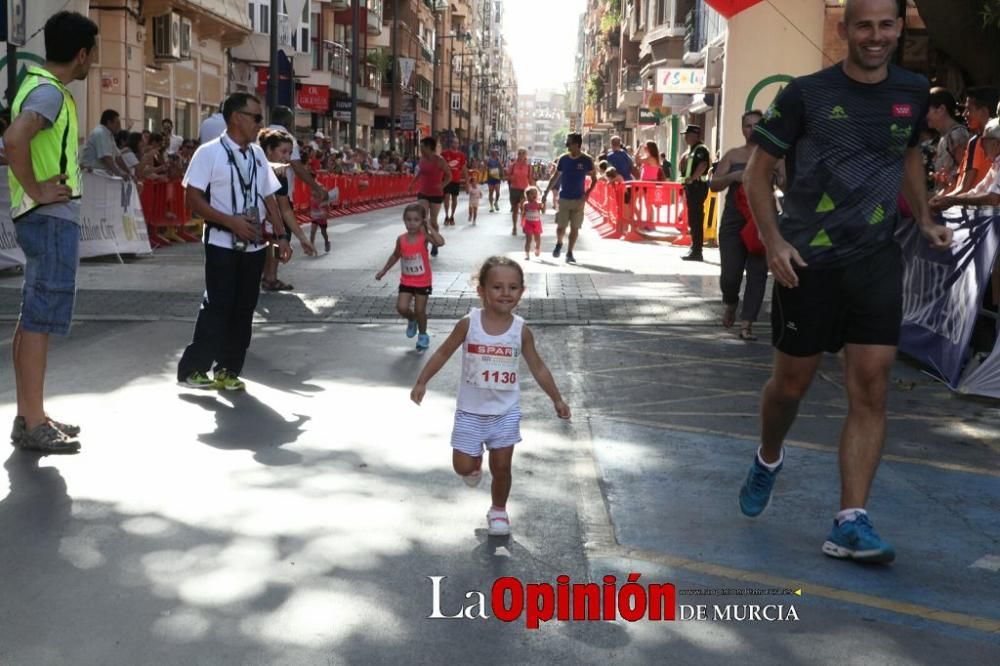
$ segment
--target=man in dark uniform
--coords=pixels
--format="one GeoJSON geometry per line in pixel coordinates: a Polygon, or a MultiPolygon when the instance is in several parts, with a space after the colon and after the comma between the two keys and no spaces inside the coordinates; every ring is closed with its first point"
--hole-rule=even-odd
{"type": "Polygon", "coordinates": [[[710,163],[710,155],[708,149],[701,141],[701,126],[691,124],[687,126],[684,135],[689,150],[681,157],[680,168],[683,179],[690,237],[692,241],[689,253],[682,258],[686,261],[703,261],[702,251],[704,228],[704,206],[709,191],[707,174],[710,163]]]}

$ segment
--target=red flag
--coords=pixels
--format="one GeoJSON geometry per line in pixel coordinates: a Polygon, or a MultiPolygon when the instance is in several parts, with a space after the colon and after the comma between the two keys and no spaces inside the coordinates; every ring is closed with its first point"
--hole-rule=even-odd
{"type": "Polygon", "coordinates": [[[764,0],[705,0],[707,4],[728,20],[737,14],[763,1],[764,0]]]}

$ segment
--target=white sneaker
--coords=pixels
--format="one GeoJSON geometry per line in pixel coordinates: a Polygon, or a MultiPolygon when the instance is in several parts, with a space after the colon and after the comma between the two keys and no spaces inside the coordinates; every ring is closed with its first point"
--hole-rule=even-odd
{"type": "Polygon", "coordinates": [[[467,475],[460,476],[464,483],[471,488],[474,488],[479,486],[482,480],[482,474],[481,470],[476,470],[476,471],[467,475]]]}
{"type": "Polygon", "coordinates": [[[511,531],[509,516],[505,510],[496,510],[491,508],[487,513],[488,529],[488,535],[493,536],[503,536],[510,535],[511,531]]]}

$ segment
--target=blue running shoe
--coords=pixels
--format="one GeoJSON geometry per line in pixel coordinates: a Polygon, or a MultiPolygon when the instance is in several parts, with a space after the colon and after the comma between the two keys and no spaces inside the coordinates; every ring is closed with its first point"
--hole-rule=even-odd
{"type": "Polygon", "coordinates": [[[552,255],[554,258],[558,258],[560,256],[562,248],[562,243],[557,242],[554,248],[552,255]]]}
{"type": "Polygon", "coordinates": [[[421,351],[425,350],[429,348],[430,341],[430,337],[427,333],[422,333],[418,335],[416,346],[416,349],[421,351]]]}
{"type": "Polygon", "coordinates": [[[742,513],[749,517],[755,517],[761,514],[767,507],[770,501],[771,494],[776,477],[782,466],[781,464],[772,472],[762,465],[755,454],[753,463],[739,494],[739,505],[742,513]]]}
{"type": "Polygon", "coordinates": [[[418,329],[418,324],[416,320],[409,320],[406,331],[406,338],[412,338],[417,335],[418,329]]]}
{"type": "Polygon", "coordinates": [[[875,531],[867,514],[859,513],[855,519],[838,524],[836,520],[822,549],[823,553],[831,557],[845,559],[852,559],[860,562],[877,563],[888,563],[894,560],[895,554],[893,547],[879,536],[875,531]]]}
{"type": "Polygon", "coordinates": [[[430,256],[434,257],[438,256],[438,246],[436,245],[432,245],[430,252],[429,251],[430,256]]]}

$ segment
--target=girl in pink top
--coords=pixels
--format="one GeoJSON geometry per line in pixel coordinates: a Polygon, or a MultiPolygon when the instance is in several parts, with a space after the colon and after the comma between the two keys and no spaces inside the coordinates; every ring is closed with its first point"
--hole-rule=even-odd
{"type": "Polygon", "coordinates": [[[535,245],[535,255],[539,256],[541,252],[540,239],[542,232],[542,206],[539,200],[539,191],[537,187],[533,186],[526,189],[526,200],[522,202],[520,206],[522,217],[522,227],[525,237],[525,261],[529,260],[532,241],[535,245]]]}
{"type": "Polygon", "coordinates": [[[427,317],[426,310],[428,298],[432,291],[432,274],[428,244],[435,248],[445,244],[443,237],[429,225],[426,210],[421,203],[407,205],[402,214],[406,232],[397,238],[395,249],[383,268],[376,275],[376,280],[381,280],[397,261],[401,261],[401,275],[397,305],[397,311],[408,320],[406,335],[410,338],[417,336],[416,350],[424,351],[429,347],[430,338],[427,332],[427,317]]]}
{"type": "Polygon", "coordinates": [[[533,184],[531,166],[528,160],[528,151],[521,147],[517,152],[517,158],[508,169],[509,193],[512,212],[512,235],[517,236],[518,218],[522,202],[523,202],[526,189],[533,184]]]}
{"type": "MultiPolygon", "coordinates": [[[[422,202],[427,210],[431,228],[436,232],[438,231],[438,214],[444,199],[444,187],[451,182],[451,170],[444,158],[437,154],[437,141],[432,137],[426,137],[420,141],[421,159],[418,164],[417,171],[407,190],[412,193],[415,186],[419,183],[417,194],[418,202],[422,202]]],[[[431,256],[436,256],[439,248],[435,245],[430,252],[431,256]]]]}

